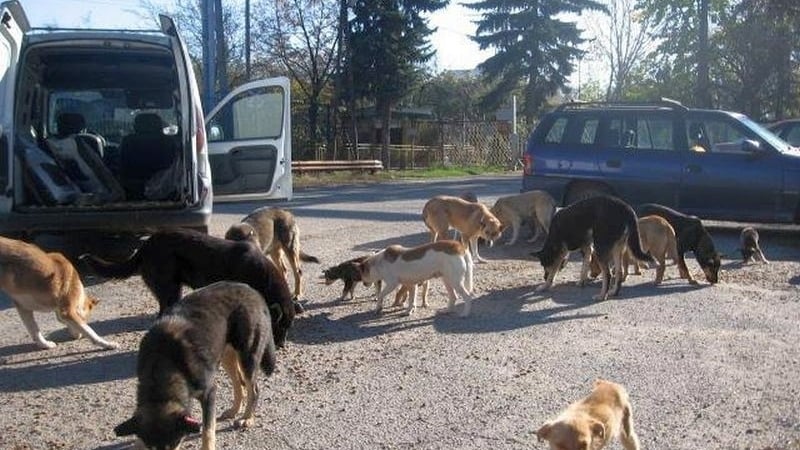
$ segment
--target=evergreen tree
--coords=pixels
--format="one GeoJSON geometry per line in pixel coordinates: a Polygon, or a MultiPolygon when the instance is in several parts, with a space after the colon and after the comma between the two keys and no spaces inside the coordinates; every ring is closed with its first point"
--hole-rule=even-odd
{"type": "Polygon", "coordinates": [[[574,61],[585,53],[579,47],[585,40],[574,21],[565,18],[564,14],[579,14],[586,10],[606,10],[602,2],[591,0],[484,0],[464,5],[474,10],[482,12],[482,18],[477,21],[478,27],[474,39],[482,50],[493,48],[496,54],[477,66],[492,84],[490,91],[483,97],[484,107],[496,107],[506,101],[510,93],[521,84],[523,93],[521,112],[528,120],[532,120],[548,97],[553,95],[565,87],[568,79],[575,69],[574,61]]]}
{"type": "Polygon", "coordinates": [[[352,7],[348,54],[353,83],[352,95],[373,101],[382,123],[382,145],[381,158],[386,168],[391,166],[389,154],[391,110],[411,89],[420,73],[422,65],[433,56],[434,52],[427,38],[434,30],[428,27],[427,20],[421,15],[435,11],[447,5],[448,0],[354,0],[352,7]]]}

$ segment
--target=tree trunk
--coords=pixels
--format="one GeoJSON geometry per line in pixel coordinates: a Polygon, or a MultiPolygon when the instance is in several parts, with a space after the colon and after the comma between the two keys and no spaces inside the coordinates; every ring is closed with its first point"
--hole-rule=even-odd
{"type": "Polygon", "coordinates": [[[383,133],[382,136],[381,159],[386,170],[391,169],[390,153],[389,148],[391,136],[390,128],[391,120],[391,105],[388,103],[381,108],[382,128],[383,133]]]}
{"type": "Polygon", "coordinates": [[[697,76],[696,93],[697,106],[703,108],[712,108],[711,100],[709,71],[709,62],[710,58],[709,49],[708,24],[709,19],[708,14],[708,6],[709,0],[699,0],[699,14],[697,64],[698,74],[697,76]]]}
{"type": "Polygon", "coordinates": [[[224,26],[222,4],[222,0],[214,0],[215,6],[216,36],[217,74],[218,92],[217,99],[221,99],[228,91],[229,87],[227,74],[229,55],[228,53],[227,42],[224,26]]]}

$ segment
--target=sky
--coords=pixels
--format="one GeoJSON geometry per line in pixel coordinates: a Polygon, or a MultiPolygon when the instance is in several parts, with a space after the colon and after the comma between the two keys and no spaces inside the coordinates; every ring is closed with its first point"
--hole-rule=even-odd
{"type": "MultiPolygon", "coordinates": [[[[142,11],[139,0],[20,0],[32,26],[84,27],[88,25],[95,28],[151,28],[151,24],[135,13],[142,11]]],[[[436,70],[448,70],[471,69],[491,55],[490,51],[481,51],[477,45],[469,39],[469,35],[474,34],[475,26],[471,21],[477,18],[474,12],[459,5],[458,0],[453,0],[447,8],[432,15],[430,19],[430,25],[437,28],[437,32],[430,38],[437,51],[436,60],[434,66],[436,70]]]]}

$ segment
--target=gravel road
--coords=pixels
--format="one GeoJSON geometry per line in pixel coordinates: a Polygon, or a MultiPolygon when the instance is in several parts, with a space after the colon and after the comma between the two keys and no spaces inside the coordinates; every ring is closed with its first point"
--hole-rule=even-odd
{"type": "MultiPolygon", "coordinates": [[[[718,249],[727,252],[719,285],[690,286],[678,278],[675,265],[668,266],[664,285],[653,287],[654,270],[629,277],[619,297],[600,303],[590,300],[600,286],[576,287],[579,265],[576,255],[557,278],[553,291],[540,295],[532,291],[542,280],[542,268],[529,255],[533,245],[504,246],[504,240],[480,252],[490,262],[476,265],[474,309],[470,318],[436,314],[447,303],[442,282],[433,282],[428,307],[409,317],[391,308],[376,316],[370,290],[359,285],[355,301],[338,301],[342,285],[323,286],[317,279],[323,268],[394,243],[417,245],[429,240],[419,212],[430,196],[471,190],[485,203],[519,191],[519,175],[426,182],[302,189],[290,203],[268,203],[292,209],[301,225],[303,250],[322,259],[322,265],[304,264],[306,313],[298,318],[287,347],[279,352],[279,371],[271,378],[260,377],[262,396],[254,429],[234,431],[229,420],[218,424],[219,449],[546,449],[536,439],[534,430],[573,401],[587,394],[595,377],[624,383],[630,393],[636,427],[644,449],[800,449],[800,244],[795,235],[762,233],[762,246],[771,265],[742,264],[737,260],[738,230],[712,230],[718,249]]],[[[55,350],[38,351],[30,341],[14,308],[5,297],[0,303],[0,449],[128,449],[133,440],[116,438],[111,428],[130,416],[135,406],[135,368],[138,345],[158,306],[138,276],[121,282],[98,279],[85,275],[89,291],[102,300],[90,323],[99,334],[122,344],[117,351],[99,351],[87,340],[72,341],[50,313],[36,317],[48,337],[60,343],[55,350]]],[[[221,236],[226,228],[265,201],[217,203],[210,233],[221,236]]],[[[219,413],[232,398],[225,379],[220,378],[217,403],[219,413]]],[[[695,278],[704,279],[694,259],[686,258],[695,278]]],[[[193,435],[182,448],[199,449],[199,438],[193,435]]],[[[76,244],[74,237],[70,242],[46,241],[46,246],[76,244]]]]}

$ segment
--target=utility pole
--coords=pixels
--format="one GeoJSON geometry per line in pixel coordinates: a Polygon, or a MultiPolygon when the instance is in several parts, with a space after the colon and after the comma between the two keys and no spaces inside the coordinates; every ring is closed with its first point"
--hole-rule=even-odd
{"type": "Polygon", "coordinates": [[[208,113],[210,109],[216,102],[216,39],[217,34],[216,29],[216,17],[215,4],[214,0],[202,0],[201,19],[202,17],[203,59],[203,106],[204,112],[208,113]]]}
{"type": "Polygon", "coordinates": [[[249,82],[251,78],[251,64],[250,41],[250,0],[245,0],[245,64],[245,79],[249,82]]]}

